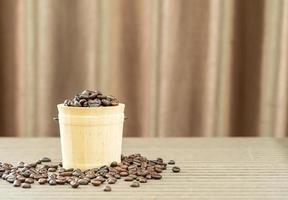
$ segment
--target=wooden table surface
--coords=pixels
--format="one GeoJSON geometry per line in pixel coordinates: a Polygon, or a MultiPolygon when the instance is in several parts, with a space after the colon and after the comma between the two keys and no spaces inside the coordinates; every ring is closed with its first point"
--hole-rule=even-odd
{"type": "MultiPolygon", "coordinates": [[[[72,189],[68,185],[62,186],[54,186],[33,184],[31,189],[15,188],[6,181],[0,180],[0,199],[103,199],[288,199],[288,139],[252,138],[163,138],[159,139],[145,138],[125,138],[123,144],[123,153],[125,154],[138,152],[152,159],[161,157],[167,160],[174,159],[177,165],[182,169],[181,173],[171,173],[171,166],[163,174],[162,180],[152,180],[145,184],[141,184],[141,188],[131,188],[128,183],[121,180],[116,184],[112,186],[112,192],[108,193],[102,191],[103,187],[83,186],[77,189],[72,189]]],[[[28,162],[32,162],[44,156],[47,156],[56,161],[60,161],[60,144],[59,138],[0,138],[0,161],[10,162],[14,164],[21,160],[28,162]]]]}

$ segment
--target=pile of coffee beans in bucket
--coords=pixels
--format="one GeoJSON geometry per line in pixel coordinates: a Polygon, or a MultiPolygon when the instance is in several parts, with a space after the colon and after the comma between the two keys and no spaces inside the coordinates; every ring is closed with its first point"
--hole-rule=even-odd
{"type": "Polygon", "coordinates": [[[158,180],[162,178],[161,174],[163,170],[167,170],[167,165],[172,165],[171,171],[174,173],[180,173],[180,168],[175,165],[175,161],[171,160],[166,163],[161,157],[154,160],[149,160],[140,154],[133,154],[128,156],[121,155],[121,163],[113,162],[108,166],[104,166],[83,171],[79,169],[64,169],[61,163],[54,164],[49,158],[45,157],[33,163],[25,163],[21,161],[14,167],[12,164],[0,162],[0,178],[10,183],[15,187],[30,188],[37,182],[41,185],[48,185],[52,186],[61,185],[70,185],[73,189],[83,185],[92,185],[96,187],[105,184],[103,191],[110,192],[112,189],[110,185],[117,183],[120,179],[124,179],[124,181],[131,182],[130,187],[140,187],[141,184],[144,184],[151,180],[158,180]]]}
{"type": "Polygon", "coordinates": [[[64,105],[66,106],[77,107],[91,107],[110,106],[117,106],[119,103],[118,99],[110,95],[107,95],[107,96],[101,93],[100,91],[84,90],[84,91],[76,95],[75,96],[73,99],[67,99],[64,101],[64,105]]]}

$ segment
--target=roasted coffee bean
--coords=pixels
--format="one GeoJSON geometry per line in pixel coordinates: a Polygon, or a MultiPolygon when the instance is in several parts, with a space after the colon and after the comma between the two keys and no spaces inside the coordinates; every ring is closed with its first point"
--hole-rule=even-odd
{"type": "Polygon", "coordinates": [[[106,192],[110,192],[112,190],[110,186],[106,185],[108,186],[105,186],[104,191],[106,192]]]}
{"type": "Polygon", "coordinates": [[[115,106],[119,105],[119,101],[115,99],[111,101],[111,106],[115,106]]]}
{"type": "Polygon", "coordinates": [[[97,107],[101,106],[101,100],[97,99],[93,99],[95,100],[90,100],[87,102],[88,106],[93,107],[97,107]]]}
{"type": "Polygon", "coordinates": [[[99,94],[98,93],[97,98],[101,100],[106,98],[106,96],[102,94],[99,94]]]}
{"type": "Polygon", "coordinates": [[[139,182],[142,183],[147,183],[147,179],[146,179],[142,177],[143,178],[139,178],[139,182]]]}
{"type": "Polygon", "coordinates": [[[56,168],[48,168],[48,172],[56,172],[56,168]]]}
{"type": "Polygon", "coordinates": [[[135,179],[133,178],[134,177],[128,176],[124,178],[124,181],[133,181],[135,179]]]}
{"type": "Polygon", "coordinates": [[[23,176],[19,175],[15,178],[21,182],[23,182],[27,179],[23,176]]]}
{"type": "Polygon", "coordinates": [[[72,180],[70,183],[71,187],[74,188],[78,188],[79,186],[79,185],[78,181],[72,180]]]}
{"type": "Polygon", "coordinates": [[[66,179],[56,179],[56,183],[59,185],[64,185],[66,183],[66,179]]]}
{"type": "Polygon", "coordinates": [[[26,178],[25,181],[25,183],[29,183],[30,184],[34,183],[34,179],[32,178],[26,178]]]}
{"type": "MultiPolygon", "coordinates": [[[[21,163],[20,161],[17,165],[18,168],[23,168],[25,164],[25,163],[21,161],[21,163]]],[[[1,170],[1,169],[0,168],[0,170],[1,170]]]]}
{"type": "Polygon", "coordinates": [[[57,184],[56,179],[50,179],[48,183],[48,184],[53,186],[57,184]]]}
{"type": "Polygon", "coordinates": [[[115,184],[117,181],[117,179],[113,178],[109,178],[107,182],[109,183],[107,184],[115,184]]]}
{"type": "Polygon", "coordinates": [[[35,168],[37,165],[37,163],[32,163],[28,164],[29,168],[35,168]]]}
{"type": "Polygon", "coordinates": [[[31,188],[31,184],[27,183],[23,183],[22,186],[22,188],[29,189],[27,188],[31,188]]]}
{"type": "Polygon", "coordinates": [[[91,179],[91,184],[95,186],[99,186],[103,183],[101,181],[93,179],[92,181],[91,179]]]}
{"type": "Polygon", "coordinates": [[[140,187],[140,186],[139,182],[135,181],[133,181],[133,183],[129,186],[132,187],[140,187]]]}
{"type": "Polygon", "coordinates": [[[46,184],[47,183],[47,179],[43,178],[40,178],[38,181],[38,183],[42,185],[42,184],[46,184]]]}
{"type": "Polygon", "coordinates": [[[61,176],[70,176],[74,173],[71,171],[66,171],[58,174],[61,176]]]}
{"type": "Polygon", "coordinates": [[[167,163],[170,165],[174,165],[175,163],[175,161],[173,160],[171,160],[167,163]]]}
{"type": "Polygon", "coordinates": [[[51,162],[51,159],[47,157],[43,157],[41,160],[41,162],[51,162]]]}
{"type": "Polygon", "coordinates": [[[158,173],[161,173],[162,171],[163,170],[159,167],[155,167],[154,171],[158,173]]]}
{"type": "Polygon", "coordinates": [[[122,177],[118,174],[116,174],[113,176],[117,179],[120,179],[122,177]]]}
{"type": "Polygon", "coordinates": [[[23,176],[26,178],[30,177],[31,172],[27,170],[23,172],[22,175],[23,176]]]}
{"type": "Polygon", "coordinates": [[[107,99],[102,99],[101,101],[103,106],[110,106],[111,105],[111,101],[107,99]]]}
{"type": "Polygon", "coordinates": [[[120,171],[120,176],[124,176],[122,177],[127,176],[129,175],[128,172],[124,171],[122,171],[121,173],[120,171]]]}
{"type": "Polygon", "coordinates": [[[119,164],[115,161],[114,161],[110,164],[111,167],[115,167],[119,164]]]}
{"type": "Polygon", "coordinates": [[[16,179],[16,178],[11,176],[11,177],[6,178],[6,181],[10,183],[13,183],[16,179]]]}
{"type": "Polygon", "coordinates": [[[38,165],[39,164],[41,164],[41,160],[37,160],[35,163],[38,165]]]}
{"type": "Polygon", "coordinates": [[[79,179],[78,182],[80,185],[88,185],[89,181],[86,179],[79,179]]]}
{"type": "Polygon", "coordinates": [[[13,186],[16,187],[20,187],[21,185],[21,181],[17,180],[16,179],[13,183],[13,186]]]}
{"type": "Polygon", "coordinates": [[[94,179],[92,180],[102,181],[100,182],[105,182],[106,179],[101,176],[98,176],[94,179]]]}
{"type": "Polygon", "coordinates": [[[155,173],[151,175],[153,179],[157,179],[158,180],[162,178],[162,176],[160,174],[156,173],[155,173]]]}
{"type": "Polygon", "coordinates": [[[173,172],[175,173],[179,173],[180,172],[180,168],[176,166],[175,165],[172,169],[173,172]]]}

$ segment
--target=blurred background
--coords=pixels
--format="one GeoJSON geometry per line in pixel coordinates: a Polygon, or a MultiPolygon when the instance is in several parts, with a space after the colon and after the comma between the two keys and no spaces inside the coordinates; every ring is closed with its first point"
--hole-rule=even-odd
{"type": "Polygon", "coordinates": [[[68,97],[72,97],[83,89],[99,89],[106,94],[112,94],[126,104],[125,136],[257,136],[272,136],[281,137],[287,135],[288,87],[288,1],[282,0],[126,0],[0,0],[0,89],[1,93],[0,104],[0,136],[59,136],[58,125],[52,118],[57,115],[56,105],[68,97]]]}

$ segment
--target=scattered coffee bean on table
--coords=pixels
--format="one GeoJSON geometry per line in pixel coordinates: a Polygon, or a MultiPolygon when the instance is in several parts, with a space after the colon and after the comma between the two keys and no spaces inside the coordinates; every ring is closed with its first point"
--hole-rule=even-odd
{"type": "Polygon", "coordinates": [[[21,181],[17,180],[16,179],[13,183],[13,186],[16,187],[20,187],[21,185],[21,181]]]}
{"type": "Polygon", "coordinates": [[[31,188],[31,184],[27,183],[23,183],[22,186],[22,188],[31,188]]]}
{"type": "Polygon", "coordinates": [[[167,163],[170,165],[174,165],[175,163],[175,161],[173,160],[171,160],[167,163]]]}
{"type": "Polygon", "coordinates": [[[73,180],[70,182],[71,187],[74,188],[78,188],[79,184],[77,181],[73,180]]]}
{"type": "Polygon", "coordinates": [[[44,157],[39,161],[44,162],[51,162],[51,159],[47,157],[44,157]]]}
{"type": "Polygon", "coordinates": [[[77,107],[91,107],[110,106],[115,106],[119,105],[119,100],[116,98],[110,95],[107,96],[102,94],[100,91],[85,90],[80,93],[76,94],[73,99],[67,99],[64,101],[64,105],[66,106],[77,107]]]}
{"type": "Polygon", "coordinates": [[[104,191],[106,192],[110,192],[112,190],[110,186],[105,186],[104,191]]]}
{"type": "Polygon", "coordinates": [[[180,168],[176,166],[175,165],[172,169],[173,172],[176,173],[180,172],[180,168]]]}
{"type": "MultiPolygon", "coordinates": [[[[132,182],[129,187],[140,187],[140,183],[146,183],[155,180],[162,179],[162,172],[167,169],[167,165],[172,161],[164,162],[162,158],[158,158],[154,160],[150,160],[140,154],[133,154],[126,156],[121,154],[121,162],[118,163],[114,161],[109,165],[91,169],[83,170],[70,168],[65,170],[60,163],[51,162],[51,158],[45,157],[35,162],[29,163],[20,162],[14,166],[8,163],[0,162],[0,180],[2,179],[12,184],[14,187],[31,188],[31,184],[38,182],[39,185],[43,185],[47,183],[52,186],[63,185],[69,185],[73,188],[77,188],[81,185],[89,185],[98,186],[105,184],[104,191],[111,191],[111,184],[119,183],[118,179],[132,182]]],[[[176,166],[172,166],[172,172],[176,173],[180,173],[180,168],[176,166]]]]}
{"type": "Polygon", "coordinates": [[[140,186],[139,182],[135,181],[129,186],[132,187],[140,187],[140,186]]]}

